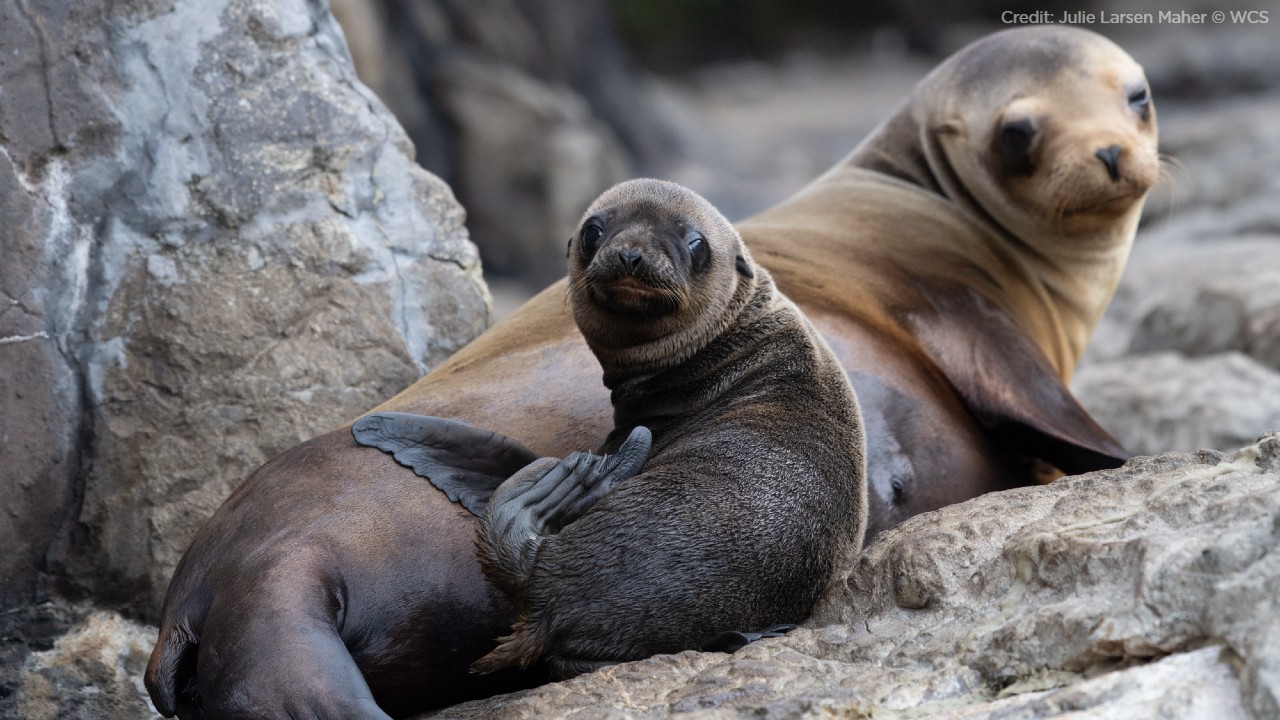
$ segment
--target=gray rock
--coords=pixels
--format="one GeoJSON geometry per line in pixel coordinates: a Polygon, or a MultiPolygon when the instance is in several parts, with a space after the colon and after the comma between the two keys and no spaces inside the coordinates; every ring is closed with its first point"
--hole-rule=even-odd
{"type": "Polygon", "coordinates": [[[630,162],[612,131],[593,116],[589,105],[569,88],[541,82],[515,67],[470,59],[464,56],[451,59],[437,81],[443,104],[458,130],[454,139],[455,173],[454,186],[470,210],[470,229],[489,267],[505,273],[514,273],[537,288],[564,277],[566,240],[574,232],[584,210],[602,191],[630,175],[630,162]]]}
{"type": "Polygon", "coordinates": [[[427,716],[439,718],[806,717],[851,716],[970,717],[1271,718],[1280,713],[1280,565],[1274,551],[1280,519],[1280,435],[1273,434],[1229,457],[1212,451],[1135,459],[1120,469],[1061,479],[1051,485],[996,493],[910,519],[870,545],[806,626],[784,638],[756,643],[731,656],[689,652],[621,665],[534,690],[459,705],[427,716]]]}
{"type": "Polygon", "coordinates": [[[1247,354],[1269,366],[1280,369],[1280,350],[1277,346],[1277,331],[1280,327],[1280,237],[1238,236],[1199,242],[1154,239],[1144,240],[1135,251],[1119,287],[1086,352],[1084,364],[1138,354],[1169,350],[1196,357],[1233,350],[1247,354]]]}
{"type": "Polygon", "coordinates": [[[609,186],[632,175],[636,167],[652,167],[657,159],[674,155],[673,135],[629,66],[607,1],[582,0],[567,11],[562,0],[494,0],[478,4],[425,0],[333,0],[334,11],[345,28],[362,78],[388,103],[416,143],[421,164],[449,181],[469,212],[471,236],[480,248],[488,272],[519,279],[529,295],[564,275],[564,244],[589,202],[609,186]]]}
{"type": "Polygon", "coordinates": [[[156,614],[173,568],[196,528],[247,474],[271,455],[346,420],[399,390],[485,328],[489,310],[475,247],[468,242],[461,210],[446,185],[414,165],[412,145],[376,97],[356,81],[340,32],[320,0],[183,0],[157,3],[61,2],[0,5],[0,226],[0,254],[0,468],[0,545],[7,548],[0,566],[5,605],[33,596],[41,577],[72,583],[97,597],[156,614]]]}
{"type": "Polygon", "coordinates": [[[1108,428],[1131,453],[1144,454],[1201,448],[1231,448],[1271,428],[1280,427],[1280,374],[1235,351],[1192,359],[1169,351],[1147,355],[1130,356],[1080,367],[1071,388],[1084,407],[1102,426],[1108,428]]]}

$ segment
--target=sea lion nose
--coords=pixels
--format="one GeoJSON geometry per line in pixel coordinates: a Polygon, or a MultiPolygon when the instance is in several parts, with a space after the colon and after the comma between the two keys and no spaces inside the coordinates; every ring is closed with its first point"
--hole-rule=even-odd
{"type": "Polygon", "coordinates": [[[634,272],[637,267],[641,264],[641,251],[635,248],[624,248],[618,251],[619,258],[627,272],[634,272]]]}
{"type": "Polygon", "coordinates": [[[1109,176],[1113,182],[1119,181],[1118,161],[1122,151],[1120,146],[1113,144],[1106,148],[1100,149],[1096,151],[1095,156],[1106,166],[1109,176]]]}

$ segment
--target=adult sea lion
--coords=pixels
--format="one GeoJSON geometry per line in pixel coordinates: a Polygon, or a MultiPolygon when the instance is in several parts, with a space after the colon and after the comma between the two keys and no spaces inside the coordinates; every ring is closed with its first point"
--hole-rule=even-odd
{"type": "Polygon", "coordinates": [[[732,225],[702,197],[674,183],[639,179],[616,185],[592,204],[569,247],[569,293],[573,317],[601,366],[614,408],[614,427],[600,451],[621,454],[607,461],[577,452],[562,460],[503,452],[519,443],[446,419],[391,413],[366,415],[352,427],[356,441],[384,449],[476,512],[491,490],[479,538],[481,563],[490,579],[516,601],[517,617],[512,634],[472,667],[487,672],[547,660],[555,676],[567,677],[607,664],[699,647],[720,633],[761,630],[806,620],[841,559],[853,556],[861,544],[866,514],[864,444],[856,402],[843,368],[792,302],[778,292],[768,272],[755,266],[732,225]]]}
{"type": "MultiPolygon", "coordinates": [[[[1032,482],[1028,460],[1039,458],[1070,474],[1118,464],[1128,456],[1076,403],[1064,385],[1094,324],[1114,290],[1157,167],[1155,111],[1140,67],[1119,48],[1096,34],[1064,26],[1005,31],[976,41],[937,67],[898,110],[845,160],[791,200],[736,226],[753,256],[822,333],[846,369],[860,401],[868,444],[869,536],[907,517],[989,491],[1032,482]]],[[[249,706],[261,717],[283,717],[296,707],[327,716],[382,717],[369,698],[394,715],[538,681],[509,675],[472,676],[466,668],[494,648],[493,638],[509,630],[515,615],[504,595],[486,581],[474,556],[475,517],[386,456],[358,447],[345,427],[285,451],[258,470],[198,532],[171,585],[146,680],[156,707],[165,714],[202,703],[212,716],[249,706]]],[[[377,409],[451,418],[520,439],[539,455],[557,456],[599,444],[612,416],[608,395],[599,385],[599,367],[572,321],[561,282],[537,296],[414,385],[377,409]]]]}

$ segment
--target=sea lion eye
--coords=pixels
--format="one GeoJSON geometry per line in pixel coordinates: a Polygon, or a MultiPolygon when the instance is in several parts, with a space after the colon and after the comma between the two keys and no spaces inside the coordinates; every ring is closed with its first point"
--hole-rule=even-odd
{"type": "Polygon", "coordinates": [[[705,238],[702,234],[695,231],[691,233],[687,236],[687,244],[690,254],[693,270],[699,272],[703,271],[709,263],[709,250],[705,238]]]}
{"type": "Polygon", "coordinates": [[[1000,128],[997,138],[996,153],[1006,174],[1010,176],[1030,176],[1034,170],[1030,151],[1037,131],[1034,122],[1030,119],[1021,119],[1004,123],[1000,128]]]}
{"type": "Polygon", "coordinates": [[[1144,86],[1130,93],[1127,99],[1129,107],[1135,112],[1139,114],[1143,120],[1148,119],[1150,112],[1150,95],[1146,86],[1144,86]]]}
{"type": "Polygon", "coordinates": [[[598,220],[592,219],[585,224],[581,232],[581,236],[580,253],[584,260],[590,260],[595,254],[604,235],[604,229],[598,220]]]}
{"type": "Polygon", "coordinates": [[[1026,152],[1029,148],[1035,133],[1035,129],[1029,120],[1020,120],[1003,125],[1001,132],[1001,141],[1007,149],[1016,152],[1026,152]]]}

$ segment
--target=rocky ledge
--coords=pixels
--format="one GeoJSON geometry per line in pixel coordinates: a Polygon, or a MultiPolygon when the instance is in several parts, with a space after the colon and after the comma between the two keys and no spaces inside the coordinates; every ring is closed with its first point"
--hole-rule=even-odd
{"type": "Polygon", "coordinates": [[[1280,717],[1280,556],[1273,552],[1280,529],[1280,435],[1272,434],[1230,456],[1212,450],[1137,458],[1119,469],[1063,479],[1051,485],[996,493],[909,520],[875,540],[807,626],[782,639],[762,641],[731,655],[688,652],[621,665],[559,684],[448,708],[429,718],[807,717],[1020,718],[1280,717]]]}
{"type": "MultiPolygon", "coordinates": [[[[561,683],[439,710],[426,718],[808,717],[1063,718],[1278,717],[1280,707],[1280,556],[1273,552],[1280,532],[1280,434],[1272,433],[1232,455],[1211,451],[1136,458],[1120,469],[1061,479],[1051,485],[996,493],[912,519],[876,539],[854,563],[808,624],[785,638],[757,642],[734,655],[688,652],[620,665],[561,683]]],[[[3,680],[11,690],[7,703],[23,717],[148,718],[150,714],[139,678],[154,629],[123,621],[112,613],[94,612],[3,680]]]]}

